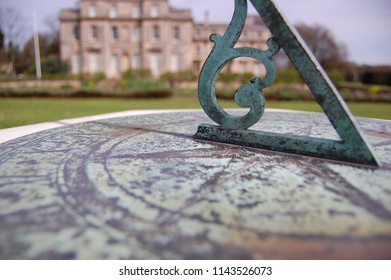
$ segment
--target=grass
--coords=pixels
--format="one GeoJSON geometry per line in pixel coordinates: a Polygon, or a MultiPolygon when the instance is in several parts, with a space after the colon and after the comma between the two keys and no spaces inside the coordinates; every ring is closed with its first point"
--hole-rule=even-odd
{"type": "MultiPolygon", "coordinates": [[[[37,123],[55,121],[68,118],[72,118],[127,110],[142,109],[201,109],[196,97],[175,97],[174,98],[158,99],[110,99],[102,98],[76,99],[30,98],[0,98],[0,128],[6,128],[37,123]]],[[[391,105],[380,103],[350,103],[349,107],[354,115],[358,116],[376,118],[391,119],[391,105]]],[[[275,102],[271,101],[267,103],[267,108],[276,108],[307,111],[321,112],[321,108],[314,102],[294,101],[275,102]]],[[[221,100],[220,102],[223,108],[237,108],[236,104],[232,101],[228,100],[221,100]]]]}

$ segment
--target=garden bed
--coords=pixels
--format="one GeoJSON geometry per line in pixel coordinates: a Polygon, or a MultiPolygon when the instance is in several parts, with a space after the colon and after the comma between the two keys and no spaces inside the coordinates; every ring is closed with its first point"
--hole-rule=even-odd
{"type": "Polygon", "coordinates": [[[27,88],[0,88],[0,98],[8,98],[12,97],[19,98],[101,98],[167,98],[173,95],[172,91],[169,89],[153,89],[141,91],[121,90],[109,90],[93,88],[47,88],[29,87],[27,88]]]}

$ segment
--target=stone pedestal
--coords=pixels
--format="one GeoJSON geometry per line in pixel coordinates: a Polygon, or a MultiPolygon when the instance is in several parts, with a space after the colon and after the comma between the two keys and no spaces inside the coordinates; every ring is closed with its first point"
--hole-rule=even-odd
{"type": "MultiPolygon", "coordinates": [[[[391,259],[391,121],[358,118],[357,122],[371,145],[381,164],[380,169],[300,156],[197,140],[192,138],[199,124],[209,122],[203,112],[179,112],[107,119],[50,129],[0,144],[0,259],[331,259],[391,259]]],[[[267,111],[263,119],[253,129],[329,138],[338,138],[325,116],[313,113],[267,111]]]]}

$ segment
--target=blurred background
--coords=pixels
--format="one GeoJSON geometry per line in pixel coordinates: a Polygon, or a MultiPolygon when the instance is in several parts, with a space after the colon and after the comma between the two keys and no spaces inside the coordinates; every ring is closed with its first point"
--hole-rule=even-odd
{"type": "MultiPolygon", "coordinates": [[[[200,108],[197,97],[197,79],[203,64],[213,46],[209,39],[210,34],[217,33],[223,35],[230,21],[234,8],[234,0],[193,1],[179,0],[36,0],[2,0],[0,4],[0,129],[29,124],[132,109],[151,109],[200,108]]],[[[387,0],[327,0],[275,0],[290,22],[294,25],[347,102],[354,115],[375,118],[391,119],[391,2],[387,0]]],[[[311,93],[282,50],[275,58],[278,70],[276,84],[265,90],[268,108],[281,108],[320,112],[321,108],[314,101],[311,93]]],[[[263,65],[253,59],[239,58],[226,65],[218,79],[216,93],[222,106],[227,109],[237,107],[233,100],[235,89],[247,82],[255,75],[262,77],[265,73],[263,65]]],[[[272,36],[260,17],[249,4],[249,13],[245,28],[237,45],[266,49],[266,40],[272,36]]]]}

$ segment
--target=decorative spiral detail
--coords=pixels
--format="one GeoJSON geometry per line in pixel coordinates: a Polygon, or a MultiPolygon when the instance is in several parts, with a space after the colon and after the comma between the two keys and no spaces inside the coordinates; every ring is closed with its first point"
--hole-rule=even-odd
{"type": "Polygon", "coordinates": [[[235,11],[229,27],[224,35],[212,34],[209,39],[215,44],[202,69],[200,75],[198,88],[200,104],[207,115],[214,121],[224,128],[233,129],[247,129],[259,121],[263,114],[265,105],[265,99],[262,90],[274,83],[276,75],[275,64],[271,59],[280,49],[279,45],[274,38],[270,38],[267,43],[268,50],[263,51],[253,48],[246,47],[234,48],[234,47],[240,36],[244,27],[247,14],[247,0],[235,0],[235,11]],[[235,102],[241,107],[246,108],[250,108],[249,112],[243,116],[233,116],[227,113],[220,105],[217,100],[215,91],[217,76],[227,63],[238,57],[245,57],[252,58],[262,63],[266,69],[266,74],[264,79],[254,76],[250,82],[236,90],[235,95],[235,102]]]}

